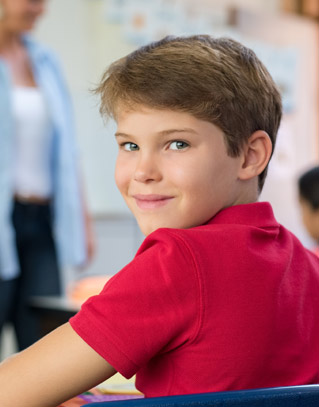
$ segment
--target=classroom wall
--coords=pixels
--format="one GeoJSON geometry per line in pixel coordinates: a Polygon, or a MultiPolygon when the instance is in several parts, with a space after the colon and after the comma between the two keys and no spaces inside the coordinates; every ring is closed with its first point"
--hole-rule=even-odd
{"type": "Polygon", "coordinates": [[[53,0],[48,3],[48,12],[37,29],[36,35],[39,40],[51,46],[59,55],[70,89],[73,100],[84,181],[87,192],[89,208],[93,214],[97,215],[113,213],[127,213],[126,208],[114,184],[113,175],[114,161],[116,150],[113,138],[113,129],[109,130],[104,125],[98,111],[98,99],[92,95],[91,90],[98,82],[104,68],[113,58],[122,55],[116,51],[118,47],[123,55],[130,48],[116,42],[118,28],[104,26],[103,21],[102,2],[93,0],[53,0]]]}
{"type": "MultiPolygon", "coordinates": [[[[109,63],[133,50],[138,45],[129,39],[124,26],[107,18],[108,13],[115,0],[50,0],[48,14],[38,27],[36,35],[41,41],[50,45],[60,56],[73,99],[84,178],[91,212],[98,217],[129,214],[114,184],[113,171],[117,149],[113,137],[115,127],[111,121],[105,125],[98,114],[98,100],[89,92],[97,83],[104,69],[109,63]]],[[[197,14],[201,19],[200,10],[204,10],[213,23],[212,31],[223,33],[224,26],[229,16],[227,7],[234,4],[242,7],[244,11],[238,14],[235,26],[226,28],[226,33],[238,33],[250,42],[258,41],[280,52],[289,48],[297,55],[295,85],[292,90],[293,106],[285,115],[274,163],[270,168],[269,175],[262,198],[272,201],[278,219],[295,232],[307,245],[311,244],[302,228],[296,197],[295,179],[302,170],[318,160],[318,63],[318,28],[316,23],[303,19],[279,16],[280,0],[183,0],[170,0],[170,4],[186,7],[190,14],[197,14]]],[[[287,65],[287,77],[291,68],[287,65]]]]}

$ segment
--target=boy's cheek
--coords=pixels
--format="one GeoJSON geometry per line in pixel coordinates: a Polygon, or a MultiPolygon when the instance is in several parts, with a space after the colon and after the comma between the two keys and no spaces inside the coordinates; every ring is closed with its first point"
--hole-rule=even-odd
{"type": "Polygon", "coordinates": [[[125,198],[126,193],[128,189],[128,185],[122,177],[115,177],[115,182],[117,187],[119,191],[123,196],[125,198]]]}
{"type": "Polygon", "coordinates": [[[128,167],[128,164],[126,163],[121,159],[117,159],[115,170],[115,182],[117,186],[121,193],[126,188],[127,188],[130,182],[131,177],[130,175],[130,171],[128,167]]]}

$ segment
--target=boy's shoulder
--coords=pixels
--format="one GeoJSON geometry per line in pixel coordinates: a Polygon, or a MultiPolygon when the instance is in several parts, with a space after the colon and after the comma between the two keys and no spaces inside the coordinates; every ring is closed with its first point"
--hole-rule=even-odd
{"type": "Polygon", "coordinates": [[[209,231],[213,234],[222,232],[227,229],[232,228],[236,229],[238,226],[243,228],[248,227],[273,228],[278,228],[281,226],[276,220],[270,203],[266,202],[254,202],[254,203],[234,205],[223,209],[216,214],[210,219],[206,223],[186,229],[162,228],[158,229],[149,235],[146,239],[153,239],[159,236],[165,237],[169,236],[184,237],[195,235],[209,231]]]}
{"type": "Polygon", "coordinates": [[[219,212],[207,222],[201,225],[186,229],[160,228],[156,230],[146,237],[137,254],[151,248],[154,250],[164,248],[173,254],[172,249],[178,247],[182,250],[184,247],[191,253],[200,250],[206,250],[209,246],[219,247],[228,246],[241,237],[250,233],[252,229],[257,228],[267,230],[273,230],[273,234],[277,234],[281,225],[275,219],[271,205],[267,202],[258,202],[254,203],[232,206],[224,209],[219,212]],[[195,249],[196,247],[201,249],[195,249]]]}

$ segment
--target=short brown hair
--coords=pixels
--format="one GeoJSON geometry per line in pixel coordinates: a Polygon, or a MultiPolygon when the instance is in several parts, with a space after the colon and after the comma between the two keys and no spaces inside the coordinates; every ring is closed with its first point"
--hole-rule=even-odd
{"type": "MultiPolygon", "coordinates": [[[[282,112],[281,98],[278,90],[268,71],[252,50],[231,39],[225,38],[216,38],[206,35],[196,35],[187,37],[168,37],[140,48],[110,65],[96,91],[101,95],[101,114],[116,118],[118,107],[134,108],[139,105],[160,109],[168,109],[190,113],[195,117],[215,124],[224,132],[228,155],[238,156],[243,146],[253,132],[263,130],[268,133],[274,147],[282,112]]],[[[266,176],[267,168],[259,176],[259,190],[261,191],[266,176]]]]}

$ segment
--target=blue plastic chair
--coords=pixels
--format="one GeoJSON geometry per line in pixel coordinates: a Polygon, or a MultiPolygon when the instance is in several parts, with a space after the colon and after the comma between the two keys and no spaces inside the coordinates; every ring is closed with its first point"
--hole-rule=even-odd
{"type": "Polygon", "coordinates": [[[277,407],[319,407],[319,385],[302,385],[298,386],[281,387],[258,389],[234,391],[206,393],[176,396],[171,396],[141,399],[136,399],[121,401],[94,403],[86,404],[85,407],[179,407],[277,407]]]}

